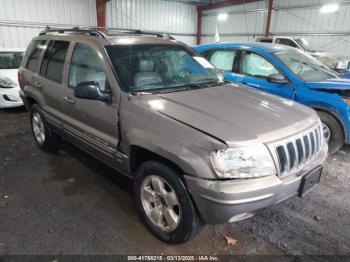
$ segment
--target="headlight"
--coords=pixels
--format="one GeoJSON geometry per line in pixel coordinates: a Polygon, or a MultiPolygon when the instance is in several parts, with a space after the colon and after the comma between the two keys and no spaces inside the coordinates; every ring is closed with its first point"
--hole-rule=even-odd
{"type": "Polygon", "coordinates": [[[223,150],[219,150],[211,153],[211,161],[214,169],[217,174],[220,178],[253,178],[274,175],[277,173],[273,160],[266,146],[262,145],[257,146],[240,148],[231,148],[223,150]]]}
{"type": "Polygon", "coordinates": [[[5,76],[0,76],[0,88],[13,88],[17,86],[17,84],[9,78],[5,76]]]}
{"type": "Polygon", "coordinates": [[[350,60],[348,59],[344,59],[346,60],[342,60],[337,63],[336,69],[341,70],[348,70],[349,68],[349,62],[350,60]]]}

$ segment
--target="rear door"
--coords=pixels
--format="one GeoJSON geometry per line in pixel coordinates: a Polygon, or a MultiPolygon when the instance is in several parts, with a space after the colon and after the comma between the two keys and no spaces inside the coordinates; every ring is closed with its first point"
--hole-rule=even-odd
{"type": "Polygon", "coordinates": [[[95,152],[97,157],[103,155],[112,158],[116,156],[118,140],[118,102],[116,97],[112,97],[114,102],[110,103],[94,100],[79,99],[74,96],[74,89],[78,84],[83,82],[94,81],[98,82],[102,92],[112,93],[109,82],[111,82],[107,77],[106,71],[108,66],[103,58],[103,54],[91,45],[84,43],[76,42],[74,46],[71,50],[69,65],[67,72],[68,77],[67,81],[67,85],[64,89],[64,93],[62,97],[63,109],[65,115],[66,131],[70,136],[87,146],[95,152]]]}
{"type": "Polygon", "coordinates": [[[46,46],[46,40],[32,40],[29,46],[26,51],[25,57],[24,57],[22,66],[19,71],[20,72],[19,77],[20,75],[19,82],[21,87],[24,91],[36,96],[36,99],[40,101],[40,104],[45,104],[44,100],[40,93],[42,86],[37,84],[37,78],[41,59],[46,46]]]}
{"type": "Polygon", "coordinates": [[[262,56],[254,52],[242,50],[240,55],[239,72],[240,72],[237,76],[237,80],[243,84],[253,87],[257,89],[278,95],[289,99],[293,99],[294,87],[289,83],[285,84],[273,83],[269,82],[266,78],[270,75],[278,73],[282,74],[272,63],[262,56]]]}
{"type": "Polygon", "coordinates": [[[69,41],[52,40],[47,43],[47,45],[41,64],[38,75],[34,76],[34,84],[36,88],[40,89],[45,101],[45,105],[42,105],[45,114],[45,111],[49,113],[45,115],[47,119],[57,126],[63,126],[61,121],[63,117],[61,98],[63,94],[65,86],[63,76],[64,68],[70,43],[69,41]]]}

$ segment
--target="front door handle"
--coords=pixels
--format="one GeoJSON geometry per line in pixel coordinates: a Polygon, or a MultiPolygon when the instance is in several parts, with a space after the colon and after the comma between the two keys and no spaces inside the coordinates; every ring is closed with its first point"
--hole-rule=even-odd
{"type": "Polygon", "coordinates": [[[68,103],[73,104],[75,103],[75,99],[68,96],[63,96],[64,100],[68,103]]]}

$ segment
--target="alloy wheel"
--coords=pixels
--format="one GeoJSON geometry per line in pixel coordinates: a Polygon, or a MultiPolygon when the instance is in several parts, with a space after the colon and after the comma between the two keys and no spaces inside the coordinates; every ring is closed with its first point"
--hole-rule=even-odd
{"type": "Polygon", "coordinates": [[[141,199],[143,207],[147,216],[152,223],[157,227],[163,231],[168,231],[166,232],[174,231],[178,226],[180,221],[181,213],[181,207],[176,193],[174,190],[165,180],[158,176],[154,175],[150,175],[145,178],[142,183],[141,188],[141,199]]]}
{"type": "Polygon", "coordinates": [[[32,125],[34,133],[34,135],[36,139],[39,144],[43,144],[45,140],[45,131],[44,124],[42,120],[42,118],[39,113],[35,112],[34,111],[32,118],[32,125]]]}
{"type": "Polygon", "coordinates": [[[331,131],[329,127],[324,123],[322,123],[323,133],[325,139],[328,144],[331,138],[331,131]]]}

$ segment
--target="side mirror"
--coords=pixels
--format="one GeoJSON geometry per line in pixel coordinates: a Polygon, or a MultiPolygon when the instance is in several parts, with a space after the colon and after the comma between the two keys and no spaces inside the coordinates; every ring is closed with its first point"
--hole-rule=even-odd
{"type": "Polygon", "coordinates": [[[288,82],[288,81],[283,75],[279,73],[274,73],[276,74],[272,74],[267,77],[267,81],[272,83],[281,84],[287,84],[288,82]]]}
{"type": "Polygon", "coordinates": [[[83,99],[103,101],[109,103],[112,101],[111,94],[109,93],[101,92],[100,90],[99,83],[94,81],[90,81],[86,82],[82,82],[77,85],[74,89],[74,93],[75,97],[83,99]]]}

